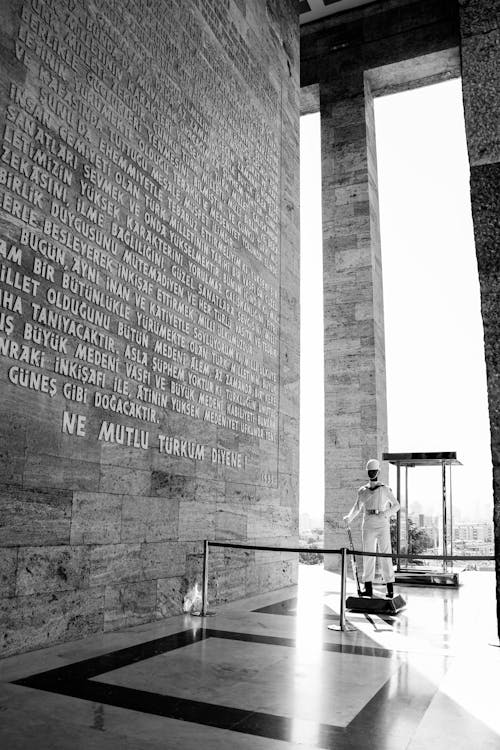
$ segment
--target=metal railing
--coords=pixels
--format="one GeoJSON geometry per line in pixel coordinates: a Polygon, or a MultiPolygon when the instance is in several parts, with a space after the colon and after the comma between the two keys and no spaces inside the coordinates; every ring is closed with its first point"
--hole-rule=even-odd
{"type": "MultiPolygon", "coordinates": [[[[204,540],[203,571],[202,604],[201,615],[208,616],[208,590],[209,546],[237,549],[282,552],[326,554],[340,555],[341,559],[340,620],[340,630],[344,631],[348,630],[346,623],[345,611],[346,605],[347,562],[347,555],[358,556],[362,557],[366,556],[380,558],[396,558],[393,553],[368,552],[348,549],[344,547],[336,549],[326,549],[295,547],[279,547],[264,545],[255,545],[227,542],[220,542],[204,540]]],[[[416,554],[400,554],[397,560],[404,559],[411,561],[416,559],[435,560],[442,560],[447,562],[460,561],[495,561],[495,556],[434,555],[416,554]]]]}

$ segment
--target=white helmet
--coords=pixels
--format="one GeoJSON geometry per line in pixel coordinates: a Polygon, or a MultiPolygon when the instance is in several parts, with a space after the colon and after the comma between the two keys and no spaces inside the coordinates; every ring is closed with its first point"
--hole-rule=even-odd
{"type": "Polygon", "coordinates": [[[376,459],[369,459],[366,465],[366,471],[379,471],[380,469],[380,464],[378,460],[376,459]]]}

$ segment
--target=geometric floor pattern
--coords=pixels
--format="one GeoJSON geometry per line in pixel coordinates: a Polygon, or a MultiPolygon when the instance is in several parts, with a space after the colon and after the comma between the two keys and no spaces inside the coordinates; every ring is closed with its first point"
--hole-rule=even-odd
{"type": "Polygon", "coordinates": [[[272,750],[299,748],[397,750],[500,748],[500,729],[496,697],[500,672],[500,649],[495,647],[494,584],[490,604],[485,605],[493,580],[487,573],[474,573],[459,590],[403,590],[409,606],[398,617],[386,618],[347,613],[352,632],[328,631],[331,620],[338,620],[338,576],[302,565],[299,586],[219,607],[213,618],[184,616],[4,660],[0,665],[4,683],[0,692],[0,746],[10,750],[32,748],[52,750],[158,748],[272,750]],[[474,594],[481,587],[483,615],[473,610],[474,594]]]}
{"type": "MultiPolygon", "coordinates": [[[[316,738],[316,746],[322,748],[353,748],[369,730],[372,743],[381,744],[377,737],[381,730],[384,734],[383,747],[401,748],[401,742],[409,739],[436,691],[435,685],[417,673],[409,674],[406,665],[401,662],[376,693],[351,720],[346,727],[301,720],[302,728],[297,727],[297,718],[235,706],[228,706],[145,690],[108,682],[104,677],[130,665],[213,639],[217,639],[294,649],[296,644],[293,639],[213,630],[202,627],[194,631],[190,629],[135,646],[108,653],[18,680],[15,684],[150,714],[288,742],[302,734],[306,738],[316,738]],[[391,712],[398,717],[398,723],[404,722],[406,739],[399,730],[393,742],[389,742],[385,724],[391,712]],[[410,705],[408,698],[408,685],[419,698],[410,705]]],[[[393,654],[388,650],[372,646],[359,646],[326,643],[321,650],[328,653],[347,654],[378,659],[394,659],[393,654]]]]}

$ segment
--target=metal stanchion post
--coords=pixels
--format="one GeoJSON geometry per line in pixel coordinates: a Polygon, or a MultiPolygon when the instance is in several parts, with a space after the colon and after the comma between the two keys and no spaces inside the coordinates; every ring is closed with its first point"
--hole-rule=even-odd
{"type": "Polygon", "coordinates": [[[346,572],[347,548],[341,548],[341,577],[340,600],[340,620],[339,625],[334,625],[328,626],[328,629],[335,630],[339,630],[343,632],[355,630],[346,620],[345,615],[346,589],[346,572]]]}
{"type": "Polygon", "coordinates": [[[206,616],[208,612],[208,563],[209,545],[208,540],[204,540],[204,546],[203,569],[203,580],[202,603],[202,616],[206,616]]]}
{"type": "Polygon", "coordinates": [[[190,612],[191,616],[200,617],[213,616],[215,612],[208,611],[208,564],[209,544],[208,540],[204,540],[203,567],[203,573],[201,603],[201,609],[199,610],[190,612]]]}
{"type": "Polygon", "coordinates": [[[341,572],[340,613],[340,622],[341,630],[345,631],[346,627],[345,614],[345,605],[346,583],[346,548],[342,548],[341,553],[341,572]]]}
{"type": "Polygon", "coordinates": [[[401,571],[400,551],[401,523],[401,505],[402,507],[401,488],[400,465],[398,462],[397,467],[397,499],[400,504],[400,510],[397,511],[396,520],[397,524],[396,528],[397,534],[396,538],[397,554],[397,572],[401,571]]]}

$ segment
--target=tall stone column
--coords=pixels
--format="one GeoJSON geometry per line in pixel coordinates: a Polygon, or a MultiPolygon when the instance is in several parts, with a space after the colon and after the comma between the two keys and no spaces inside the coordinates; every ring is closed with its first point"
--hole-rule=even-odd
{"type": "MultiPolygon", "coordinates": [[[[321,140],[322,153],[325,376],[325,546],[331,548],[346,546],[343,517],[355,501],[357,488],[366,478],[364,467],[368,458],[381,456],[382,451],[387,449],[387,422],[382,288],[373,103],[368,84],[361,71],[349,79],[344,78],[342,90],[336,84],[320,83],[321,140]]],[[[338,567],[338,560],[332,557],[325,565],[332,569],[338,567]]]]}
{"type": "Polygon", "coordinates": [[[498,94],[500,87],[500,9],[496,3],[488,3],[481,0],[462,0],[460,7],[460,21],[464,109],[471,175],[471,199],[481,295],[488,391],[493,472],[495,553],[496,563],[498,632],[500,638],[500,335],[500,131],[498,125],[500,118],[500,104],[498,94]]]}

